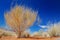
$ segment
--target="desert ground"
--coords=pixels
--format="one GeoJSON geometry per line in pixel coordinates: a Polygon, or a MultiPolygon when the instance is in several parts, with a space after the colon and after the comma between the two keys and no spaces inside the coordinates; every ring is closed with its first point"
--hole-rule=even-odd
{"type": "Polygon", "coordinates": [[[56,37],[48,38],[19,38],[7,36],[5,38],[4,36],[0,38],[0,40],[60,40],[60,37],[56,37]]]}

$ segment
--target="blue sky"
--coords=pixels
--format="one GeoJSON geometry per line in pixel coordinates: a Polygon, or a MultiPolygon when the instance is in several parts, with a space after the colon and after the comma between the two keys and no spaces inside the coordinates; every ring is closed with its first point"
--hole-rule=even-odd
{"type": "MultiPolygon", "coordinates": [[[[19,5],[23,5],[27,7],[32,8],[34,10],[38,11],[38,16],[40,17],[41,21],[40,25],[46,26],[49,21],[52,23],[56,23],[60,21],[60,0],[18,0],[17,3],[19,5]]],[[[0,0],[0,27],[5,28],[6,23],[4,17],[4,13],[6,10],[10,10],[10,8],[13,1],[13,3],[12,8],[16,3],[16,1],[10,0],[0,0]]],[[[32,31],[36,31],[42,28],[36,25],[33,25],[31,28],[32,31]]]]}

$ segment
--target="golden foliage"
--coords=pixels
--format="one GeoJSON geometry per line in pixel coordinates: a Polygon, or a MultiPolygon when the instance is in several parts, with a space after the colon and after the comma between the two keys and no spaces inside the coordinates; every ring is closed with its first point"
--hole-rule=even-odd
{"type": "Polygon", "coordinates": [[[12,9],[11,10],[10,12],[6,12],[5,14],[5,18],[8,25],[12,28],[14,28],[12,29],[16,32],[20,32],[25,30],[25,29],[30,27],[34,22],[36,20],[37,12],[30,10],[21,6],[16,6],[12,9]]]}
{"type": "Polygon", "coordinates": [[[55,22],[52,26],[51,24],[51,28],[48,29],[48,32],[52,38],[54,35],[56,37],[60,36],[60,30],[59,32],[60,26],[60,22],[56,23],[55,22]]]}

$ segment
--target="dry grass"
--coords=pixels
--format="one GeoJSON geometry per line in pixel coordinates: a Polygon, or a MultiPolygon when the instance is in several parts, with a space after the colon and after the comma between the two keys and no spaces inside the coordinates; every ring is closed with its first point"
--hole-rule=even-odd
{"type": "Polygon", "coordinates": [[[19,38],[8,36],[6,37],[2,36],[4,37],[0,38],[0,40],[60,40],[57,38],[60,38],[60,37],[56,37],[48,38],[19,38]]]}

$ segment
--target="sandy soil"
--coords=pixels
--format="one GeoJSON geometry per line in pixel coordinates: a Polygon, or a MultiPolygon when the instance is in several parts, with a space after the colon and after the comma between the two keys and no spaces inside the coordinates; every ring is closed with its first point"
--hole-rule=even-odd
{"type": "Polygon", "coordinates": [[[0,39],[1,40],[60,40],[60,37],[56,37],[50,38],[22,38],[10,37],[3,37],[1,38],[0,39]]]}

